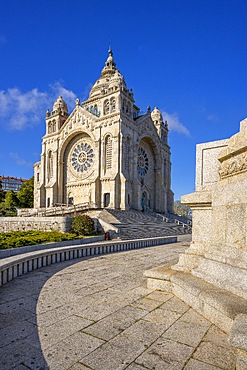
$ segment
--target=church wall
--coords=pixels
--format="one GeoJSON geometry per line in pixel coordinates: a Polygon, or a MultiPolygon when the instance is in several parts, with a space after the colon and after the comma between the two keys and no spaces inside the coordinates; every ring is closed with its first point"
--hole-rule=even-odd
{"type": "Polygon", "coordinates": [[[125,209],[132,208],[140,210],[144,208],[162,212],[167,211],[168,204],[172,204],[172,193],[170,189],[170,151],[167,142],[168,129],[162,118],[160,111],[156,108],[151,112],[150,108],[143,116],[138,116],[139,109],[134,103],[132,89],[128,90],[123,77],[117,69],[110,50],[107,61],[100,77],[93,86],[88,100],[82,103],[77,98],[75,108],[69,116],[65,101],[60,96],[55,102],[51,113],[47,110],[46,117],[46,134],[43,139],[41,160],[39,167],[35,166],[35,175],[39,169],[39,181],[35,178],[35,204],[37,208],[57,204],[69,204],[89,203],[94,207],[105,207],[125,209]]]}

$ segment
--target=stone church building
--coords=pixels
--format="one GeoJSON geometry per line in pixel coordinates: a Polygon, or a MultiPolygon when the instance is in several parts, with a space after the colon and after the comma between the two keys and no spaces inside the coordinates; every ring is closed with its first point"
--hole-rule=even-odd
{"type": "Polygon", "coordinates": [[[135,104],[132,90],[127,88],[124,78],[116,67],[111,49],[106,61],[100,77],[93,86],[87,100],[81,103],[77,98],[75,108],[70,115],[66,103],[61,96],[55,101],[52,111],[46,111],[46,132],[43,138],[42,147],[41,161],[34,165],[35,190],[34,203],[35,208],[52,207],[58,205],[71,205],[88,204],[89,208],[102,208],[148,210],[160,212],[172,211],[173,205],[173,194],[170,188],[170,148],[168,144],[168,125],[163,120],[161,112],[156,108],[151,112],[150,107],[145,114],[141,114],[139,109],[135,104]]]}

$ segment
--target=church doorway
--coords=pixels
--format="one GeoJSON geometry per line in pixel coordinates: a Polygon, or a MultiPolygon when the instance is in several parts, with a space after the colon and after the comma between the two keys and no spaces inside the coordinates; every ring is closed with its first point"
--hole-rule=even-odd
{"type": "Polygon", "coordinates": [[[104,207],[108,207],[110,203],[110,193],[105,193],[104,196],[104,207]]]}
{"type": "Polygon", "coordinates": [[[141,208],[142,212],[143,212],[147,210],[147,194],[145,190],[142,194],[141,203],[141,208]]]}

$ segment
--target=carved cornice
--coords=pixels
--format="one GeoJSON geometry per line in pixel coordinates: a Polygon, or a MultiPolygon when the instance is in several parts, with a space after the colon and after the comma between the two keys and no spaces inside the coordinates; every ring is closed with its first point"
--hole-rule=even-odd
{"type": "Polygon", "coordinates": [[[223,158],[219,159],[221,163],[219,169],[219,175],[221,179],[239,174],[243,173],[247,171],[247,151],[243,152],[238,151],[230,156],[227,156],[223,158]]]}
{"type": "Polygon", "coordinates": [[[81,183],[75,182],[77,183],[72,183],[66,184],[66,186],[68,190],[76,187],[77,189],[78,187],[81,188],[90,187],[92,183],[92,182],[83,183],[79,182],[81,183]]]}

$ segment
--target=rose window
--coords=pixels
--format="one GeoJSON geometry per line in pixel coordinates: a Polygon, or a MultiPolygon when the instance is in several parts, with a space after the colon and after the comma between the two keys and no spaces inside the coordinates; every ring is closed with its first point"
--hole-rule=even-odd
{"type": "Polygon", "coordinates": [[[71,159],[72,166],[75,171],[80,172],[82,173],[86,171],[92,166],[93,162],[94,155],[92,147],[88,144],[86,143],[82,143],[77,145],[73,151],[71,159]]]}
{"type": "Polygon", "coordinates": [[[144,149],[140,147],[139,146],[138,152],[137,169],[140,176],[144,176],[147,173],[148,169],[148,157],[144,149]]]}

